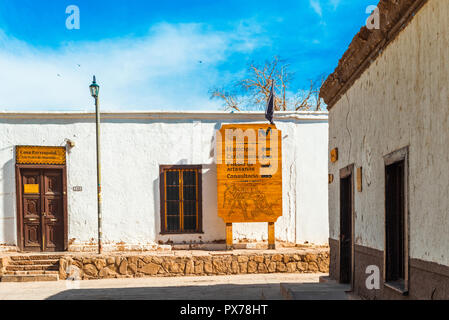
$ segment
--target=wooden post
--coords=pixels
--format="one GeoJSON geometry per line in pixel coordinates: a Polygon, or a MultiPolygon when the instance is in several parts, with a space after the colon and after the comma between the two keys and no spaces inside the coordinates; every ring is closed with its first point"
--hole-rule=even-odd
{"type": "Polygon", "coordinates": [[[226,223],[226,250],[233,250],[233,244],[232,227],[232,223],[226,223]]]}
{"type": "Polygon", "coordinates": [[[273,222],[268,222],[268,249],[275,249],[275,223],[273,222]]]}

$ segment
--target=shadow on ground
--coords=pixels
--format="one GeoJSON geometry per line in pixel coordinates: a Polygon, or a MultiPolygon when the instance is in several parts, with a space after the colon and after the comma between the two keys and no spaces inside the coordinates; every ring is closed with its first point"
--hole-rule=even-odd
{"type": "Polygon", "coordinates": [[[274,300],[280,300],[284,299],[281,294],[279,282],[271,284],[255,284],[241,285],[231,284],[209,285],[178,286],[150,287],[109,288],[93,289],[84,288],[67,290],[46,298],[49,300],[89,300],[93,299],[106,300],[248,300],[246,299],[255,300],[263,299],[274,300]]]}

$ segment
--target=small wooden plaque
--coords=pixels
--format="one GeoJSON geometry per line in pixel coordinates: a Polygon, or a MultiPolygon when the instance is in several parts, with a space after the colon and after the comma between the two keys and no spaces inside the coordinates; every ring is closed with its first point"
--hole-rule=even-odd
{"type": "Polygon", "coordinates": [[[24,184],[24,193],[27,194],[34,194],[39,193],[39,184],[24,184]]]}
{"type": "Polygon", "coordinates": [[[338,159],[338,148],[335,148],[331,150],[330,155],[330,159],[332,163],[335,163],[338,159]]]}
{"type": "Polygon", "coordinates": [[[357,190],[358,192],[362,192],[362,167],[358,167],[360,168],[357,168],[357,190]]]}

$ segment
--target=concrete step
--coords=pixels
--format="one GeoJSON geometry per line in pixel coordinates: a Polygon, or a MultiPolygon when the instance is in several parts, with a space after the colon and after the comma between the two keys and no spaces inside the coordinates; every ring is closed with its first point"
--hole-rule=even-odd
{"type": "Polygon", "coordinates": [[[319,278],[319,282],[322,283],[327,283],[338,284],[338,282],[334,279],[332,279],[328,276],[320,276],[319,278]]]}
{"type": "Polygon", "coordinates": [[[50,259],[48,260],[23,260],[11,261],[10,260],[9,265],[56,265],[60,262],[59,261],[58,259],[50,259]]]}
{"type": "Polygon", "coordinates": [[[27,271],[46,270],[56,270],[60,269],[58,265],[55,265],[51,264],[53,265],[8,265],[5,267],[6,271],[27,271]]]}
{"type": "Polygon", "coordinates": [[[1,277],[1,282],[24,282],[45,281],[57,281],[60,279],[59,278],[58,274],[49,274],[29,275],[12,275],[6,274],[1,277]]]}
{"type": "Polygon", "coordinates": [[[36,271],[30,270],[32,271],[5,271],[4,274],[7,275],[32,275],[49,274],[59,274],[59,271],[57,270],[34,270],[36,271]]]}
{"type": "Polygon", "coordinates": [[[16,255],[18,256],[13,255],[9,258],[13,261],[33,260],[60,260],[58,259],[62,256],[60,255],[16,255]]]}
{"type": "Polygon", "coordinates": [[[298,284],[284,283],[280,283],[280,289],[281,293],[285,299],[290,300],[348,300],[349,298],[346,292],[350,290],[350,285],[334,283],[304,283],[298,284]]]}

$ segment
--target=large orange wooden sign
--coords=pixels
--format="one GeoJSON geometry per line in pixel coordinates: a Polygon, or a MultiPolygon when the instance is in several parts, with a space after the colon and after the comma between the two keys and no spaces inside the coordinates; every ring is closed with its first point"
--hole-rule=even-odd
{"type": "Polygon", "coordinates": [[[282,213],[282,140],[281,131],[277,129],[275,125],[263,124],[226,124],[217,133],[217,144],[216,148],[218,205],[218,215],[223,218],[226,223],[243,222],[275,222],[282,213]]]}
{"type": "Polygon", "coordinates": [[[16,164],[33,164],[64,165],[66,162],[66,151],[65,147],[58,147],[36,146],[16,146],[16,164]]]}

